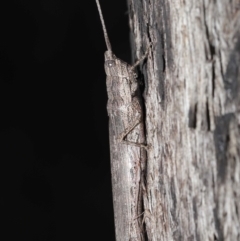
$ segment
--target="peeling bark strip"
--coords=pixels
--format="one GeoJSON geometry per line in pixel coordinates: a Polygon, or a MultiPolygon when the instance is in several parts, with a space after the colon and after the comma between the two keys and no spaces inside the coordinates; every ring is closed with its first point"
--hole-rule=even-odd
{"type": "Polygon", "coordinates": [[[96,1],[102,25],[107,48],[105,55],[105,70],[107,77],[107,86],[108,100],[107,109],[109,117],[110,150],[111,160],[112,181],[113,195],[113,201],[115,221],[116,241],[144,241],[145,232],[143,230],[143,226],[142,221],[143,217],[142,212],[142,203],[143,205],[142,195],[144,184],[145,165],[146,159],[144,126],[143,121],[143,112],[139,87],[134,69],[146,56],[146,54],[132,66],[119,59],[113,54],[109,40],[98,0],[96,1]]]}
{"type": "Polygon", "coordinates": [[[145,93],[147,143],[151,144],[152,148],[148,153],[146,184],[146,191],[144,197],[145,220],[148,240],[159,241],[191,241],[231,241],[240,240],[240,66],[240,0],[225,1],[193,0],[178,1],[158,0],[128,0],[133,51],[138,58],[149,41],[154,46],[146,66],[143,70],[146,88],[145,93]]]}

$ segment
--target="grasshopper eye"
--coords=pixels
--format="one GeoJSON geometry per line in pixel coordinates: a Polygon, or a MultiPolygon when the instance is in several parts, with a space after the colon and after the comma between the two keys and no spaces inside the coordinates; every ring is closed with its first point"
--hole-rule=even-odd
{"type": "Polygon", "coordinates": [[[105,63],[106,66],[109,67],[114,67],[116,65],[114,60],[107,60],[105,63]]]}

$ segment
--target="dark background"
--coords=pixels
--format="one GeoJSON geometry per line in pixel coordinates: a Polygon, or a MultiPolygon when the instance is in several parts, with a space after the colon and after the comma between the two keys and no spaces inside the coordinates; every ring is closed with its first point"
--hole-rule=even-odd
{"type": "MultiPolygon", "coordinates": [[[[1,234],[5,241],[12,240],[39,241],[58,240],[114,240],[114,231],[108,139],[108,119],[106,109],[107,98],[103,65],[103,54],[106,49],[96,5],[94,0],[81,1],[71,0],[7,0],[0,4],[0,114],[1,121],[0,138],[1,202],[2,212],[1,217],[4,223],[1,234]]],[[[122,0],[101,0],[102,8],[113,49],[117,56],[126,61],[130,59],[128,16],[126,2],[122,0]]]]}

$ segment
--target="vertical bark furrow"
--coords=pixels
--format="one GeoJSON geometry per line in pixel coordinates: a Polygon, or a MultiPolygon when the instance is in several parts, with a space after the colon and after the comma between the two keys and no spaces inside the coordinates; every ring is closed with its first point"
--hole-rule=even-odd
{"type": "Polygon", "coordinates": [[[145,85],[146,130],[148,143],[153,147],[148,153],[146,184],[146,189],[144,193],[144,206],[145,210],[144,219],[149,240],[195,240],[199,241],[214,240],[240,240],[240,146],[240,96],[239,92],[240,80],[240,14],[239,1],[235,0],[230,2],[226,1],[193,0],[181,1],[155,0],[143,1],[128,0],[130,11],[131,40],[136,59],[151,41],[153,46],[149,55],[144,73],[145,85]]]}

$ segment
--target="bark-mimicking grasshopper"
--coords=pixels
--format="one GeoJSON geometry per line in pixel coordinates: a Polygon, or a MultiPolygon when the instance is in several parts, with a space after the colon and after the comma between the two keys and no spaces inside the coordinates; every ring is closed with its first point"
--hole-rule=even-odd
{"type": "Polygon", "coordinates": [[[142,100],[139,86],[134,69],[142,61],[147,57],[148,52],[138,61],[132,66],[117,58],[113,53],[106,29],[100,5],[98,0],[96,0],[97,7],[99,12],[107,49],[105,53],[105,62],[104,66],[107,77],[106,83],[107,87],[108,99],[107,109],[109,117],[109,126],[110,146],[111,160],[112,182],[114,210],[116,238],[117,241],[145,241],[142,223],[142,199],[143,183],[146,159],[146,151],[143,115],[142,100]]]}

